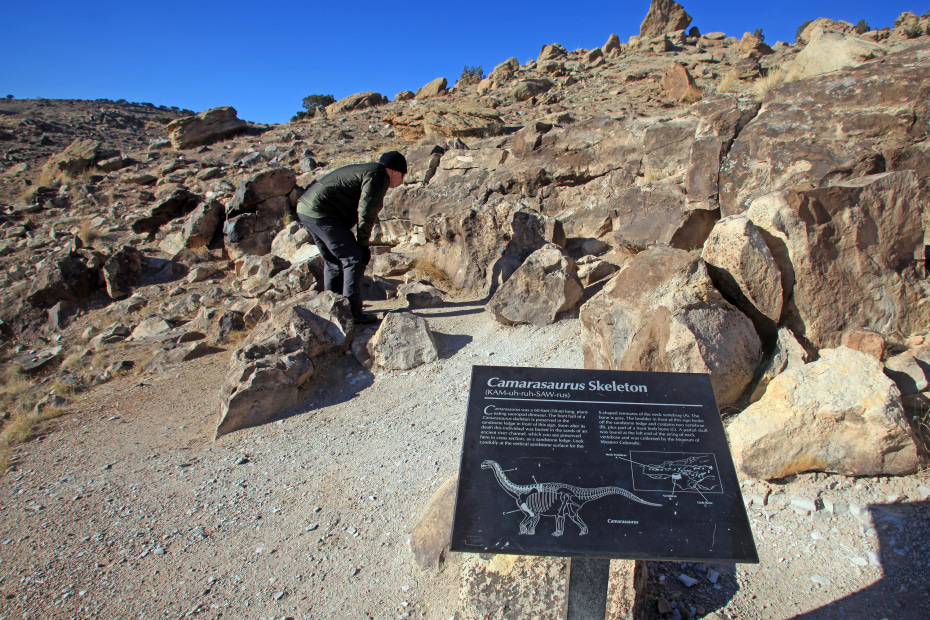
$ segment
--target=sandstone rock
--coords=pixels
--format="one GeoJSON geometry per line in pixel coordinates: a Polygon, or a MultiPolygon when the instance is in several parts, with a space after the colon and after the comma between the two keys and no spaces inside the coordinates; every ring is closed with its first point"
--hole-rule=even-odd
{"type": "Polygon", "coordinates": [[[455,474],[444,482],[440,488],[434,493],[420,515],[410,535],[409,544],[415,562],[419,568],[423,570],[439,568],[448,552],[451,536],[453,516],[458,479],[459,475],[455,474]]]}
{"type": "Polygon", "coordinates": [[[635,252],[655,243],[666,244],[677,249],[690,250],[702,247],[717,219],[717,214],[699,205],[689,204],[682,188],[676,184],[668,182],[660,182],[644,186],[632,186],[623,192],[618,203],[620,207],[612,212],[612,224],[614,240],[619,245],[635,252]]]}
{"type": "Polygon", "coordinates": [[[740,55],[744,57],[757,57],[765,55],[771,55],[773,51],[768,45],[764,43],[761,37],[753,33],[745,32],[736,49],[740,55]]]}
{"type": "Polygon", "coordinates": [[[179,343],[164,346],[158,349],[150,360],[143,366],[143,371],[159,373],[167,371],[182,363],[199,357],[208,353],[211,350],[204,340],[198,340],[193,342],[179,343]]]}
{"type": "Polygon", "coordinates": [[[914,472],[918,464],[917,447],[910,427],[904,415],[898,390],[890,379],[883,374],[881,363],[867,355],[842,347],[834,350],[821,350],[821,360],[783,373],[771,381],[763,398],[745,410],[728,426],[727,431],[735,462],[742,471],[754,478],[773,479],[807,471],[835,471],[851,476],[899,475],[914,472]]]}
{"type": "Polygon", "coordinates": [[[438,352],[433,335],[426,320],[409,312],[391,312],[386,315],[379,328],[368,344],[368,349],[374,366],[386,370],[408,370],[438,359],[438,352]]]}
{"type": "Polygon", "coordinates": [[[378,93],[369,91],[354,94],[339,100],[325,107],[325,115],[331,117],[353,111],[361,110],[381,105],[386,102],[386,98],[378,93]]]}
{"type": "Polygon", "coordinates": [[[787,68],[787,80],[797,80],[838,70],[843,68],[857,66],[871,59],[884,56],[889,50],[883,45],[851,35],[845,35],[815,27],[807,30],[810,40],[806,47],[800,51],[787,68]]]}
{"type": "Polygon", "coordinates": [[[759,231],[748,217],[741,215],[721,219],[715,226],[704,245],[701,256],[716,287],[724,296],[752,319],[758,330],[765,329],[772,330],[780,322],[784,297],[781,272],[759,231]]]}
{"type": "Polygon", "coordinates": [[[612,275],[618,271],[619,267],[606,261],[594,261],[583,265],[579,264],[577,275],[583,286],[588,286],[612,275]]]}
{"type": "Polygon", "coordinates": [[[513,87],[512,95],[516,101],[525,101],[544,93],[553,87],[554,84],[549,80],[545,78],[524,79],[513,87]]]}
{"type": "Polygon", "coordinates": [[[752,379],[760,358],[761,345],[749,319],[725,300],[713,286],[703,261],[686,252],[659,246],[640,253],[596,295],[581,307],[582,343],[586,368],[668,372],[697,372],[709,374],[718,405],[724,407],[737,401],[752,379]]]}
{"type": "Polygon", "coordinates": [[[433,80],[417,90],[416,92],[415,99],[420,100],[445,94],[447,85],[447,78],[441,77],[433,80]]]}
{"type": "Polygon", "coordinates": [[[68,251],[67,248],[40,262],[37,273],[28,289],[25,298],[28,303],[34,306],[51,305],[62,300],[74,300],[88,297],[96,287],[98,280],[98,271],[106,259],[98,252],[87,250],[68,251]]]}
{"type": "Polygon", "coordinates": [[[309,292],[279,305],[257,325],[232,357],[220,394],[220,403],[216,434],[216,438],[238,429],[263,423],[300,402],[302,397],[301,391],[315,374],[315,359],[326,354],[343,350],[351,340],[354,327],[351,318],[351,310],[346,299],[330,292],[319,293],[309,292]]]}
{"type": "Polygon", "coordinates": [[[395,96],[395,101],[401,102],[413,100],[415,97],[415,93],[412,91],[407,90],[399,92],[395,96]]]}
{"type": "Polygon", "coordinates": [[[148,233],[153,234],[170,221],[179,217],[185,216],[196,208],[200,202],[200,198],[185,188],[175,188],[167,196],[162,198],[157,205],[149,209],[147,215],[136,219],[131,224],[131,229],[138,234],[148,233]]]}
{"type": "Polygon", "coordinates": [[[232,309],[228,309],[218,316],[208,339],[218,345],[224,345],[229,343],[231,334],[245,331],[247,328],[243,313],[232,309]]]}
{"type": "Polygon", "coordinates": [[[827,18],[817,18],[808,24],[797,36],[797,43],[805,45],[815,36],[814,31],[818,32],[817,36],[824,32],[830,32],[842,35],[854,35],[856,31],[853,24],[843,21],[834,20],[827,18]]]}
{"type": "Polygon", "coordinates": [[[499,113],[491,108],[476,107],[457,104],[438,105],[425,109],[416,108],[408,110],[397,116],[386,118],[405,142],[412,143],[431,136],[443,136],[448,138],[463,137],[484,137],[499,134],[503,129],[503,124],[499,113]]]}
{"type": "Polygon", "coordinates": [[[103,266],[102,271],[107,292],[112,299],[118,299],[129,296],[132,292],[132,288],[141,276],[143,272],[143,254],[133,246],[127,246],[122,247],[109,258],[103,266]]]}
{"type": "Polygon", "coordinates": [[[894,381],[903,397],[911,396],[926,391],[930,385],[930,363],[913,355],[897,355],[886,360],[884,371],[886,375],[894,381]]]}
{"type": "Polygon", "coordinates": [[[397,297],[407,300],[407,307],[415,308],[430,307],[439,305],[443,303],[442,292],[427,282],[423,281],[416,281],[403,284],[397,289],[397,297]]]}
{"type": "Polygon", "coordinates": [[[763,364],[752,388],[749,403],[758,401],[763,395],[772,379],[786,370],[802,366],[808,361],[808,353],[799,342],[791,330],[786,327],[779,327],[777,334],[775,348],[769,357],[763,364]]]}
{"type": "Polygon", "coordinates": [[[443,215],[430,216],[425,224],[426,236],[430,244],[427,253],[429,259],[448,275],[456,287],[491,292],[504,282],[529,255],[547,242],[564,245],[566,237],[559,221],[509,203],[501,203],[473,209],[461,216],[443,215]]]}
{"type": "Polygon", "coordinates": [[[806,183],[819,187],[888,170],[916,170],[922,187],[926,190],[925,173],[930,156],[924,144],[924,120],[918,123],[920,130],[913,123],[914,114],[923,119],[929,114],[924,111],[926,98],[920,85],[929,77],[919,58],[917,48],[911,48],[855,68],[779,85],[777,99],[767,103],[736,137],[720,169],[720,204],[723,216],[744,212],[755,198],[779,190],[806,183]]]}
{"type": "Polygon", "coordinates": [[[886,344],[885,338],[880,334],[872,330],[861,328],[854,328],[843,332],[840,339],[840,345],[864,353],[880,361],[884,359],[886,344]]]}
{"type": "Polygon", "coordinates": [[[293,170],[282,168],[272,168],[258,173],[247,179],[241,181],[234,196],[226,208],[227,219],[224,225],[224,244],[229,255],[234,261],[248,254],[261,256],[270,253],[273,240],[277,234],[285,216],[291,208],[291,196],[296,184],[296,178],[293,170]]]}
{"type": "Polygon", "coordinates": [[[667,69],[663,75],[661,83],[663,89],[668,97],[675,101],[682,101],[696,91],[697,87],[693,78],[685,66],[675,62],[667,69]]]}
{"type": "Polygon", "coordinates": [[[818,348],[839,344],[841,333],[849,328],[864,327],[885,334],[893,332],[911,333],[926,325],[930,316],[930,309],[918,303],[922,295],[911,261],[924,242],[920,212],[910,207],[918,198],[917,178],[912,170],[867,176],[821,188],[791,190],[786,200],[777,196],[755,201],[747,215],[762,232],[777,261],[787,255],[791,264],[778,263],[782,271],[791,270],[794,282],[791,302],[801,324],[793,327],[818,348]]]}
{"type": "Polygon", "coordinates": [[[97,158],[101,143],[95,140],[77,138],[65,150],[51,157],[43,167],[42,176],[50,180],[67,176],[71,177],[78,176],[93,165],[97,158]]]}
{"type": "Polygon", "coordinates": [[[607,42],[601,47],[601,49],[604,55],[608,55],[612,52],[620,52],[622,49],[622,45],[619,38],[617,34],[611,34],[608,38],[607,42]]]}
{"type": "Polygon", "coordinates": [[[172,330],[172,325],[160,317],[152,317],[143,320],[132,332],[128,340],[137,341],[145,340],[172,330]]]}
{"type": "Polygon", "coordinates": [[[244,131],[247,126],[245,121],[238,119],[236,109],[227,105],[210,109],[193,116],[177,119],[166,125],[172,145],[175,149],[182,150],[209,143],[244,131]]]}
{"type": "Polygon", "coordinates": [[[519,61],[514,57],[512,57],[501,63],[494,68],[487,78],[490,82],[502,85],[509,83],[514,77],[520,66],[519,61]]]}
{"type": "Polygon", "coordinates": [[[562,59],[567,56],[567,50],[561,45],[557,43],[549,44],[543,46],[537,60],[537,63],[543,63],[550,60],[562,59]]]}
{"type": "Polygon", "coordinates": [[[43,368],[50,367],[61,359],[61,355],[64,349],[62,346],[55,346],[19,354],[12,358],[13,363],[23,371],[27,373],[39,370],[43,368]]]}
{"type": "Polygon", "coordinates": [[[389,277],[403,275],[412,269],[414,261],[400,254],[390,252],[374,255],[370,266],[372,274],[383,277],[389,277]]]}
{"type": "Polygon", "coordinates": [[[681,5],[673,0],[652,0],[649,11],[641,25],[640,36],[644,38],[650,38],[680,30],[687,29],[692,20],[690,16],[681,5]]]}
{"type": "Polygon", "coordinates": [[[574,307],[583,295],[583,286],[578,279],[576,265],[559,246],[549,243],[532,253],[504,284],[493,295],[486,307],[496,320],[506,325],[516,325],[526,323],[541,326],[552,324],[557,315],[574,307]]]}

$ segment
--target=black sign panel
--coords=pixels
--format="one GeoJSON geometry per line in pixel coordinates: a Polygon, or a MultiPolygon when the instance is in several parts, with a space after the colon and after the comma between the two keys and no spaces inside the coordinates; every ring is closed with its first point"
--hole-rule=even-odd
{"type": "Polygon", "coordinates": [[[759,561],[709,376],[701,374],[658,373],[474,366],[472,376],[451,544],[453,551],[661,560],[755,562],[759,561]]]}

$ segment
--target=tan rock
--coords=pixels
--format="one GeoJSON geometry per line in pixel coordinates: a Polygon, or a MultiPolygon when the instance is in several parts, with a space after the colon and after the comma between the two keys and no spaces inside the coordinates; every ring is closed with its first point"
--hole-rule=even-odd
{"type": "Polygon", "coordinates": [[[685,30],[690,25],[692,18],[681,5],[673,0],[652,0],[649,10],[640,28],[640,36],[644,38],[650,38],[680,30],[685,30]]]}
{"type": "Polygon", "coordinates": [[[177,119],[166,125],[172,145],[176,149],[188,149],[240,133],[247,127],[247,123],[243,120],[238,119],[236,109],[230,106],[223,106],[209,109],[196,115],[177,119]]]}
{"type": "Polygon", "coordinates": [[[762,366],[761,372],[752,388],[749,403],[758,401],[764,394],[770,382],[777,376],[786,370],[802,366],[807,362],[809,357],[807,352],[788,327],[779,327],[777,334],[775,349],[762,366]]]}
{"type": "Polygon", "coordinates": [[[376,333],[368,344],[368,348],[374,367],[387,370],[408,370],[438,359],[438,352],[433,335],[426,319],[408,312],[390,312],[385,317],[376,333]]]}
{"type": "Polygon", "coordinates": [[[457,104],[432,106],[427,109],[416,108],[410,109],[399,115],[386,118],[405,142],[414,143],[428,136],[452,138],[461,137],[484,137],[498,134],[504,129],[500,114],[492,108],[461,106],[457,104]]]}
{"type": "Polygon", "coordinates": [[[608,38],[607,42],[600,48],[604,55],[608,55],[612,52],[620,52],[622,49],[622,45],[619,38],[617,34],[611,34],[608,38]]]}
{"type": "Polygon", "coordinates": [[[582,306],[580,313],[582,325],[582,345],[586,368],[670,372],[697,372],[709,374],[718,405],[722,407],[736,402],[749,384],[760,361],[761,343],[748,318],[725,300],[713,286],[703,261],[687,252],[658,246],[637,254],[601,291],[582,306]]]}
{"type": "Polygon", "coordinates": [[[543,46],[537,60],[538,63],[542,63],[546,61],[561,59],[567,56],[567,51],[564,47],[557,43],[556,43],[543,46]]]}
{"type": "Polygon", "coordinates": [[[854,328],[843,332],[840,339],[840,344],[845,347],[864,353],[880,361],[884,359],[886,344],[885,338],[880,334],[872,330],[861,328],[854,328]]]}
{"type": "Polygon", "coordinates": [[[821,350],[821,360],[787,371],[772,380],[763,398],[746,409],[726,428],[736,466],[752,478],[776,479],[807,471],[834,471],[851,476],[900,475],[914,472],[918,464],[917,446],[903,411],[898,390],[893,381],[884,375],[881,363],[865,354],[843,347],[833,350],[821,350]]]}
{"type": "Polygon", "coordinates": [[[325,116],[330,117],[339,115],[354,111],[366,109],[382,105],[386,102],[386,98],[380,94],[372,91],[366,91],[348,96],[329,105],[324,108],[325,116]]]}
{"type": "Polygon", "coordinates": [[[96,160],[101,143],[95,140],[77,138],[61,152],[51,157],[43,167],[42,176],[50,180],[60,178],[64,175],[73,177],[79,175],[93,165],[96,160]]]}
{"type": "Polygon", "coordinates": [[[420,100],[441,95],[445,93],[447,85],[447,78],[441,77],[433,80],[417,90],[415,95],[415,99],[420,100]]]}
{"type": "Polygon", "coordinates": [[[553,323],[558,315],[574,307],[583,296],[583,287],[577,276],[577,269],[574,263],[560,247],[550,243],[533,252],[513,274],[494,294],[485,308],[497,321],[507,325],[530,323],[537,326],[544,326],[553,323]]]}
{"type": "Polygon", "coordinates": [[[860,65],[869,60],[883,56],[889,52],[887,46],[852,35],[846,35],[820,28],[811,28],[806,31],[810,35],[810,40],[805,48],[801,50],[787,68],[787,80],[797,80],[860,65]]]}
{"type": "Polygon", "coordinates": [[[448,551],[452,530],[452,524],[458,480],[459,475],[455,474],[444,482],[441,486],[432,496],[420,515],[410,535],[409,544],[415,563],[423,570],[439,568],[444,560],[448,551]]]}
{"type": "Polygon", "coordinates": [[[678,63],[672,63],[663,75],[661,82],[662,87],[668,97],[676,101],[681,101],[690,96],[697,87],[692,77],[685,66],[678,63]]]}
{"type": "Polygon", "coordinates": [[[780,322],[783,303],[782,274],[759,231],[749,218],[744,215],[723,218],[715,226],[704,245],[701,256],[707,265],[709,274],[720,291],[758,325],[762,322],[768,322],[772,328],[780,322]]]}

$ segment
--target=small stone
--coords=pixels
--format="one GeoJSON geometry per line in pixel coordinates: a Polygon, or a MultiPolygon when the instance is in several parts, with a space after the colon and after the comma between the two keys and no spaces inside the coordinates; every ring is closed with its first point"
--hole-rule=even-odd
{"type": "Polygon", "coordinates": [[[827,579],[819,575],[816,574],[811,577],[811,580],[819,585],[824,586],[829,586],[831,582],[827,579]]]}
{"type": "Polygon", "coordinates": [[[307,531],[311,531],[315,530],[319,527],[318,523],[313,523],[306,526],[305,530],[307,531]]]}
{"type": "Polygon", "coordinates": [[[350,570],[349,576],[350,578],[356,576],[360,571],[360,569],[358,568],[354,568],[350,570]]]}
{"type": "Polygon", "coordinates": [[[791,499],[791,506],[809,513],[816,512],[818,509],[818,504],[816,500],[811,500],[803,497],[793,496],[791,499]]]}
{"type": "Polygon", "coordinates": [[[873,566],[881,566],[881,557],[880,553],[872,551],[868,553],[869,564],[873,566]]]}
{"type": "Polygon", "coordinates": [[[858,566],[865,566],[869,563],[867,559],[862,557],[852,557],[854,558],[850,558],[853,565],[858,566]]]}
{"type": "Polygon", "coordinates": [[[663,597],[659,597],[657,604],[657,607],[660,614],[666,614],[670,613],[672,609],[668,601],[663,597]]]}
{"type": "Polygon", "coordinates": [[[157,547],[152,551],[153,555],[165,555],[166,553],[165,549],[161,547],[157,547]]]}
{"type": "Polygon", "coordinates": [[[698,583],[698,580],[693,578],[686,574],[682,573],[683,574],[678,575],[678,579],[687,587],[691,587],[697,583],[698,583]]]}
{"type": "Polygon", "coordinates": [[[239,457],[235,462],[236,465],[242,465],[246,464],[250,462],[249,459],[243,456],[244,457],[239,457]]]}
{"type": "Polygon", "coordinates": [[[707,578],[710,583],[716,584],[720,576],[719,572],[712,569],[707,572],[707,578]]]}
{"type": "Polygon", "coordinates": [[[281,599],[284,597],[285,593],[284,591],[278,591],[274,596],[274,598],[276,601],[281,599]]]}
{"type": "Polygon", "coordinates": [[[917,488],[922,500],[927,500],[930,496],[930,487],[923,485],[918,485],[917,488]]]}

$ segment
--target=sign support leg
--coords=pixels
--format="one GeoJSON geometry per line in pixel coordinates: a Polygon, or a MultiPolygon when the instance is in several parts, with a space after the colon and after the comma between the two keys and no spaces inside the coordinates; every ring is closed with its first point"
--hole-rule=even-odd
{"type": "Polygon", "coordinates": [[[575,557],[569,560],[567,593],[564,620],[605,620],[610,564],[610,559],[575,557]]]}

